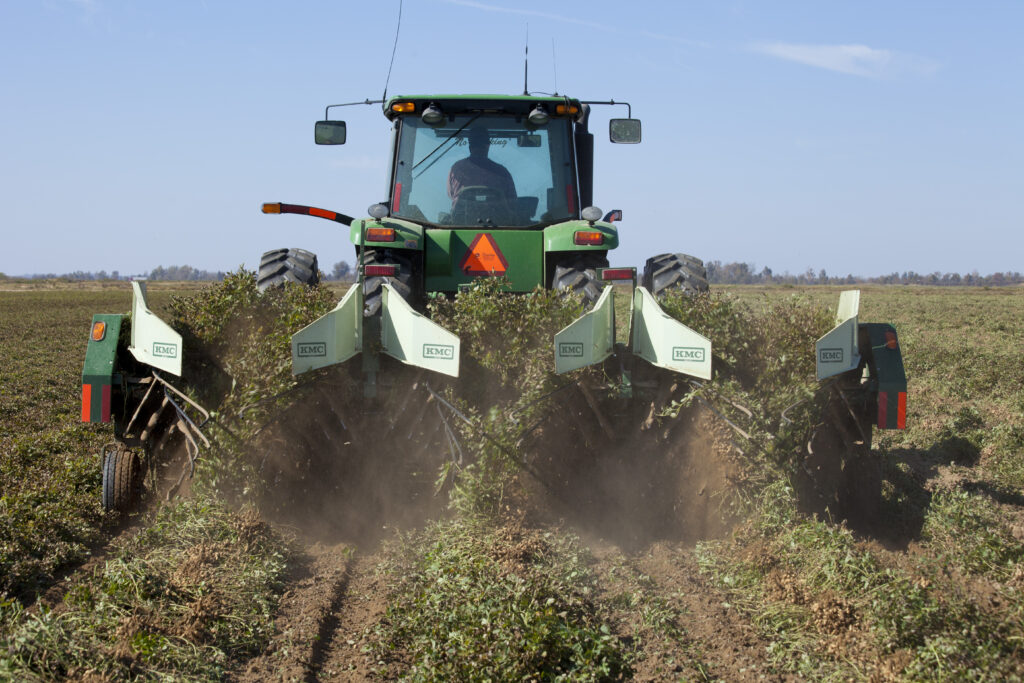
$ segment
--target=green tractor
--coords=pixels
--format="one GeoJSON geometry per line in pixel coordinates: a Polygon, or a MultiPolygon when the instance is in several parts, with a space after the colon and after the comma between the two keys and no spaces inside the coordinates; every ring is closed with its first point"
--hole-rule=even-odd
{"type": "MultiPolygon", "coordinates": [[[[501,276],[509,292],[530,292],[539,287],[580,294],[591,311],[557,335],[553,346],[558,373],[604,362],[616,352],[612,284],[625,280],[637,285],[636,268],[609,268],[608,251],[618,246],[618,209],[605,214],[593,205],[594,136],[589,129],[591,105],[630,105],[619,102],[591,102],[562,97],[445,95],[392,97],[384,105],[384,113],[394,125],[388,200],[370,207],[370,218],[356,219],[333,211],[291,204],[264,204],[263,212],[311,215],[346,224],[356,251],[361,285],[352,289],[335,311],[297,334],[292,341],[295,374],[347,360],[363,349],[364,324],[385,353],[406,363],[457,377],[459,341],[418,313],[427,295],[453,294],[480,278],[501,276]]],[[[711,367],[711,342],[662,313],[655,299],[673,288],[697,293],[709,289],[702,261],[686,254],[661,254],[648,259],[632,300],[633,340],[626,351],[654,365],[709,380],[711,367]]],[[[302,249],[280,249],[264,253],[258,278],[261,289],[288,281],[312,283],[316,277],[316,256],[302,249]]],[[[642,139],[639,119],[611,119],[608,132],[611,143],[636,144],[642,139]]],[[[315,127],[316,144],[344,144],[346,137],[345,121],[322,120],[315,127]]],[[[367,394],[375,391],[374,363],[368,363],[367,394]]]]}
{"type": "MultiPolygon", "coordinates": [[[[263,213],[311,215],[348,226],[358,265],[358,279],[333,310],[291,337],[292,371],[296,375],[363,357],[351,372],[360,375],[364,400],[379,396],[383,355],[423,370],[459,377],[460,339],[423,315],[427,297],[454,294],[481,278],[501,277],[507,291],[527,293],[539,287],[581,296],[587,312],[555,335],[551,345],[558,374],[598,364],[614,382],[616,400],[632,401],[637,394],[651,394],[680,374],[704,381],[712,376],[712,342],[663,312],[657,300],[668,291],[707,292],[706,268],[697,257],[668,252],[650,257],[638,277],[637,268],[609,267],[608,251],[617,247],[619,210],[604,213],[593,205],[594,137],[588,126],[592,105],[627,106],[627,117],[609,121],[610,142],[631,145],[641,141],[641,126],[626,103],[585,101],[562,97],[471,95],[402,96],[350,104],[381,104],[393,128],[387,200],[369,207],[369,217],[355,218],[331,210],[285,203],[263,204],[263,213]],[[615,284],[630,286],[627,335],[616,342],[615,284]]],[[[147,309],[144,286],[135,283],[130,333],[123,330],[123,316],[96,316],[83,373],[83,421],[113,421],[116,438],[103,457],[103,497],[107,509],[127,510],[137,501],[137,476],[171,435],[185,439],[191,464],[202,440],[202,408],[188,403],[163,375],[181,375],[182,338],[147,309]]],[[[858,322],[859,293],[843,292],[836,327],[817,343],[818,378],[836,389],[831,426],[809,448],[808,468],[835,468],[825,453],[829,438],[868,451],[872,427],[904,428],[906,409],[906,382],[895,330],[889,325],[858,322]]],[[[261,291],[288,282],[315,284],[319,277],[316,255],[301,249],[276,249],[263,255],[257,279],[261,291]]],[[[329,118],[331,106],[315,127],[315,143],[335,146],[346,141],[346,122],[329,118]]],[[[587,400],[597,414],[601,406],[588,393],[587,400]]]]}

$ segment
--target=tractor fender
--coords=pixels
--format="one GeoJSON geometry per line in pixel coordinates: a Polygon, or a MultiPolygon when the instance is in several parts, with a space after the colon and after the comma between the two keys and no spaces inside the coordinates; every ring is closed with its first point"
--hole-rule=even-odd
{"type": "Polygon", "coordinates": [[[551,225],[544,229],[544,252],[595,251],[605,251],[616,248],[618,244],[618,230],[613,224],[600,221],[590,222],[583,220],[573,220],[551,225]],[[574,236],[577,231],[599,232],[603,234],[602,244],[586,245],[575,244],[574,236]]]}
{"type": "Polygon", "coordinates": [[[416,223],[393,218],[384,218],[379,221],[372,219],[364,219],[354,220],[350,227],[350,240],[357,248],[364,245],[364,231],[373,228],[389,228],[394,230],[394,239],[390,241],[385,241],[365,239],[366,244],[373,247],[424,251],[424,228],[416,223]]]}

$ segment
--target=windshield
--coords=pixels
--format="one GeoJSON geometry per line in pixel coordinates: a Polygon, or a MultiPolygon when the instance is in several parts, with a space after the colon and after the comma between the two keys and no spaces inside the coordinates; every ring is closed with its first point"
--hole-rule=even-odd
{"type": "Polygon", "coordinates": [[[413,115],[402,121],[392,196],[392,215],[416,221],[455,226],[527,226],[572,218],[576,212],[576,185],[570,145],[571,123],[565,119],[553,119],[544,127],[529,127],[521,117],[466,114],[445,120],[441,125],[429,126],[413,115]]]}

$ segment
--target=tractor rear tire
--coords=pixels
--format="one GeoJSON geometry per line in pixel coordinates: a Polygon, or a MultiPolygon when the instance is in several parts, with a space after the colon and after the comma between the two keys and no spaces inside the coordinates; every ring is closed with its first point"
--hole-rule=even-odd
{"type": "Polygon", "coordinates": [[[604,289],[597,269],[608,267],[608,260],[604,254],[585,253],[574,255],[555,266],[552,288],[562,294],[579,293],[583,298],[584,303],[588,308],[596,302],[604,289]]]}
{"type": "Polygon", "coordinates": [[[103,457],[102,484],[102,503],[104,510],[125,513],[135,510],[140,500],[143,475],[140,458],[136,452],[127,448],[121,443],[112,448],[104,450],[103,457]]]}
{"type": "Polygon", "coordinates": [[[365,277],[363,285],[364,303],[364,316],[372,316],[379,311],[382,303],[383,285],[387,283],[407,301],[413,306],[417,303],[412,299],[414,291],[414,259],[400,250],[366,248],[364,258],[363,265],[394,265],[398,267],[396,276],[373,276],[365,277]]]}
{"type": "Polygon", "coordinates": [[[649,258],[646,262],[641,283],[656,299],[671,291],[681,291],[688,295],[703,293],[709,291],[706,268],[701,260],[686,254],[675,254],[667,253],[649,258]]]}
{"type": "Polygon", "coordinates": [[[258,291],[263,292],[270,288],[282,286],[288,282],[293,282],[310,286],[315,286],[319,281],[319,275],[317,257],[313,252],[297,248],[287,249],[282,248],[265,252],[261,259],[257,280],[258,291]]]}

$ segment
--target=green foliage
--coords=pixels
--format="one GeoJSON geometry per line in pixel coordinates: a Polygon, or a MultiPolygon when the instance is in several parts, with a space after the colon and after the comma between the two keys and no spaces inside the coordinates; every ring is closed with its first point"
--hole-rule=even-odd
{"type": "Polygon", "coordinates": [[[554,291],[539,289],[527,295],[511,295],[503,290],[504,280],[500,278],[479,279],[470,287],[450,299],[439,297],[432,300],[429,306],[432,320],[459,336],[464,355],[492,373],[504,386],[525,388],[526,392],[549,381],[554,369],[554,360],[551,345],[554,334],[582,314],[583,308],[580,300],[567,298],[554,291]]]}
{"type": "Polygon", "coordinates": [[[187,349],[185,376],[202,378],[203,383],[194,387],[205,404],[217,406],[213,424],[207,431],[215,446],[205,457],[200,485],[225,493],[238,494],[260,488],[264,483],[246,457],[245,443],[274,412],[293,398],[284,394],[297,384],[291,372],[291,335],[331,310],[336,303],[335,296],[326,286],[289,285],[259,293],[254,273],[241,270],[227,275],[222,282],[189,296],[174,297],[170,305],[172,325],[181,332],[187,349]]]}
{"type": "Polygon", "coordinates": [[[931,546],[937,557],[960,567],[968,573],[987,575],[1003,580],[1009,579],[1024,557],[1024,544],[1017,540],[1003,522],[997,507],[989,498],[971,494],[962,490],[941,490],[933,494],[922,532],[923,537],[931,546]]]}
{"type": "Polygon", "coordinates": [[[289,551],[284,541],[251,513],[232,513],[219,504],[200,499],[162,508],[139,535],[125,542],[102,567],[69,589],[60,609],[25,612],[18,603],[0,600],[0,678],[23,680],[37,678],[50,680],[80,677],[90,674],[107,678],[150,680],[183,677],[209,679],[222,677],[229,662],[261,652],[273,630],[273,612],[283,585],[289,551]]]}
{"type": "Polygon", "coordinates": [[[749,437],[745,449],[746,458],[738,464],[742,472],[736,481],[739,499],[756,497],[764,487],[781,478],[792,481],[796,474],[808,434],[823,409],[824,396],[816,379],[813,352],[815,340],[831,328],[832,322],[828,310],[799,295],[780,297],[760,302],[757,308],[729,295],[716,293],[693,296],[670,294],[662,305],[670,315],[712,340],[714,377],[712,381],[668,409],[673,414],[699,397],[713,405],[720,414],[743,426],[749,437]],[[749,414],[739,409],[738,405],[748,408],[749,414]]]}
{"type": "MultiPolygon", "coordinates": [[[[26,599],[50,584],[63,567],[87,558],[89,549],[104,538],[107,519],[99,505],[100,474],[98,451],[110,439],[109,425],[82,425],[80,419],[81,375],[83,359],[93,313],[101,311],[124,311],[129,307],[130,293],[127,289],[105,290],[97,291],[67,290],[0,292],[0,442],[0,592],[26,599]]],[[[167,299],[159,292],[153,298],[158,306],[167,299]]]]}
{"type": "Polygon", "coordinates": [[[432,525],[415,539],[406,539],[398,566],[389,567],[389,574],[397,579],[385,618],[375,629],[374,656],[396,666],[411,680],[612,680],[630,673],[621,644],[596,617],[593,602],[594,578],[587,566],[587,555],[573,538],[558,534],[512,530],[470,518],[432,525]],[[393,652],[409,652],[413,661],[392,661],[393,652]]]}
{"type": "Polygon", "coordinates": [[[555,375],[551,341],[555,333],[583,313],[580,299],[562,297],[551,291],[539,290],[527,295],[511,295],[504,291],[501,278],[480,279],[471,287],[451,299],[437,298],[430,303],[430,312],[434,320],[460,337],[463,357],[460,381],[448,398],[458,403],[471,420],[471,425],[460,424],[462,440],[473,452],[473,461],[455,477],[452,493],[453,507],[467,514],[494,514],[499,510],[521,466],[516,455],[518,440],[525,425],[531,424],[550,405],[537,400],[564,382],[555,375]]]}
{"type": "Polygon", "coordinates": [[[39,436],[20,435],[4,445],[4,455],[0,460],[0,534],[0,594],[7,592],[24,595],[45,587],[63,565],[85,558],[90,545],[100,541],[105,517],[99,502],[100,469],[94,457],[79,454],[91,446],[88,432],[73,428],[60,431],[48,431],[39,436]]]}

